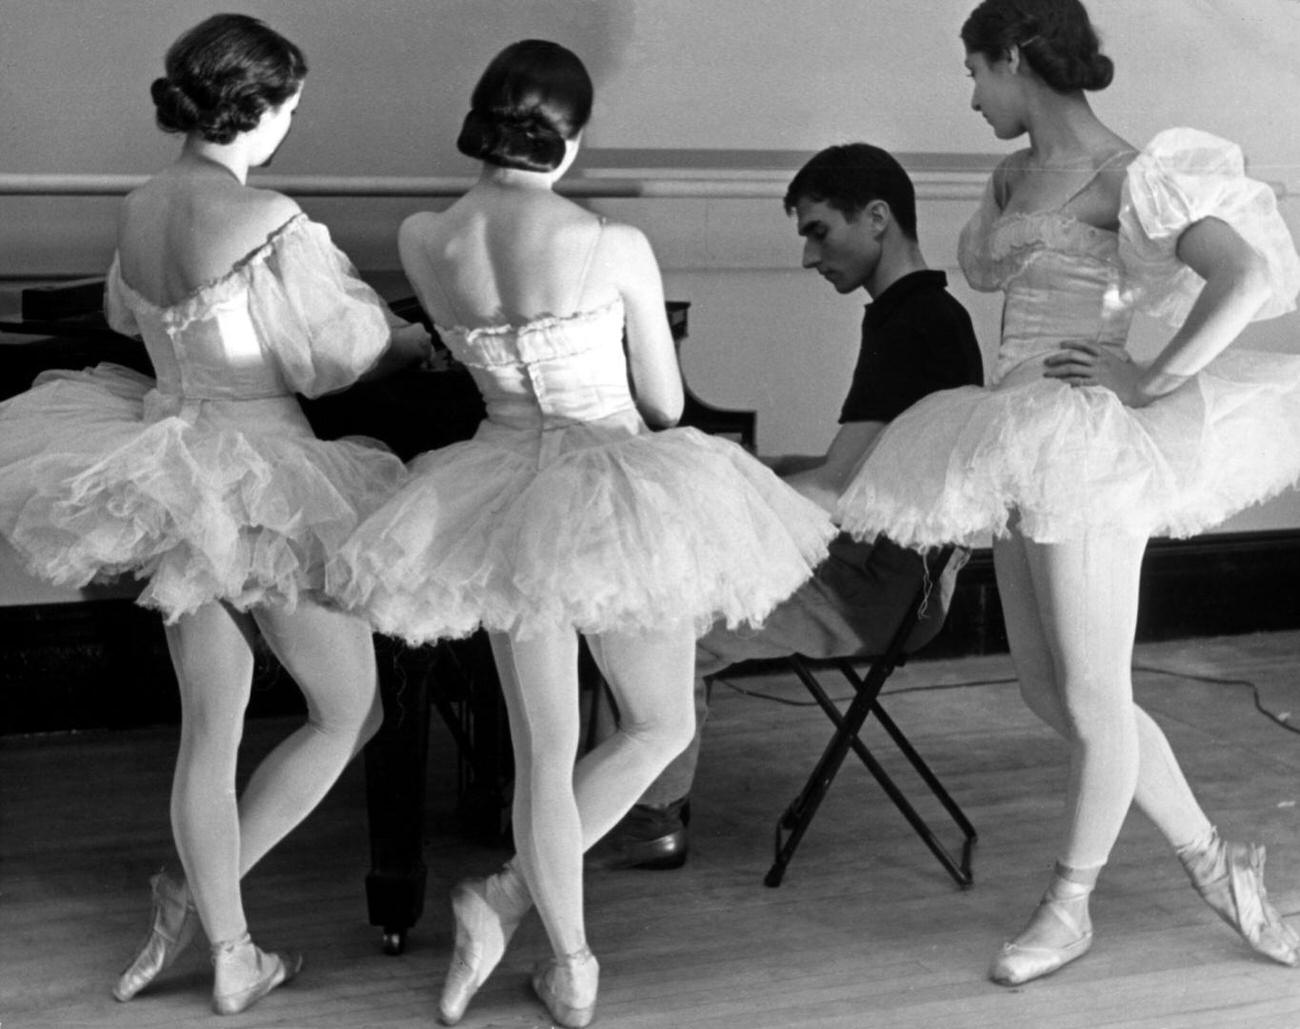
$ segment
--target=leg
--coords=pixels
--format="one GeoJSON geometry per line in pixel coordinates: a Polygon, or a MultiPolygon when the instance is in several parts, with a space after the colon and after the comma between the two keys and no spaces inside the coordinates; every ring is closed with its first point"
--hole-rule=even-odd
{"type": "MultiPolygon", "coordinates": [[[[994,541],[993,552],[1007,632],[1023,699],[1033,712],[1066,739],[1071,739],[1070,721],[1057,679],[1057,674],[1036,600],[1024,539],[1016,533],[994,541]]],[[[1133,704],[1138,740],[1138,774],[1134,798],[1139,809],[1149,818],[1176,849],[1206,839],[1213,828],[1196,800],[1161,729],[1144,710],[1133,704]]]]}
{"type": "MultiPolygon", "coordinates": [[[[240,876],[247,872],[318,804],[345,766],[378,727],[381,714],[377,701],[374,654],[369,628],[360,620],[302,600],[294,611],[271,607],[257,609],[252,615],[273,652],[304,693],[308,709],[307,723],[279,744],[256,768],[240,800],[240,876]]],[[[292,978],[302,968],[299,954],[264,953],[253,944],[246,929],[235,936],[211,935],[215,978],[212,1007],[220,1014],[239,1014],[271,990],[292,978]]]]}
{"type": "Polygon", "coordinates": [[[1085,954],[1092,942],[1088,897],[1122,824],[1136,787],[1139,760],[1137,727],[1129,677],[1138,574],[1144,540],[1089,540],[1057,545],[1037,545],[1015,534],[995,543],[995,561],[1008,636],[1026,704],[1067,739],[1071,755],[1065,836],[1053,881],[1025,929],[996,956],[989,976],[1003,985],[1016,985],[1049,973],[1085,954]]]}
{"type": "MultiPolygon", "coordinates": [[[[841,535],[832,542],[830,554],[806,584],[775,608],[761,627],[730,630],[718,625],[698,641],[696,652],[696,728],[692,740],[643,794],[626,818],[588,854],[588,865],[606,868],[676,868],[686,859],[686,809],[699,758],[708,701],[704,678],[744,660],[781,657],[794,653],[824,657],[879,653],[887,644],[925,573],[921,556],[885,540],[866,544],[841,535]]],[[[947,597],[943,595],[925,621],[926,639],[942,626],[947,597]]],[[[946,575],[940,589],[950,595],[954,576],[946,575]]]]}
{"type": "MultiPolygon", "coordinates": [[[[1014,535],[995,544],[995,560],[1010,642],[1027,704],[1071,743],[1071,764],[1066,835],[1058,864],[1077,888],[1049,893],[1039,910],[1056,917],[1035,917],[1014,944],[1024,951],[1054,949],[1067,957],[1029,976],[1042,975],[1083,952],[1069,952],[1083,939],[1091,940],[1086,896],[1118,833],[1131,795],[1173,845],[1201,895],[1258,951],[1289,966],[1300,962],[1300,939],[1281,919],[1263,890],[1263,848],[1222,843],[1196,801],[1160,728],[1131,701],[1130,667],[1141,547],[1137,539],[1086,539],[1075,545],[1039,546],[1014,535]]],[[[999,981],[1025,981],[1004,964],[993,971],[999,981]]],[[[1039,959],[1029,959],[1025,967],[1040,967],[1039,959]]]]}
{"type": "Polygon", "coordinates": [[[180,745],[172,791],[171,818],[177,849],[185,871],[188,890],[210,940],[237,938],[247,930],[239,884],[241,873],[241,832],[236,794],[236,768],[253,668],[250,620],[219,604],[208,604],[165,629],[180,691],[182,717],[180,745]]]}
{"type": "Polygon", "coordinates": [[[151,932],[142,948],[114,985],[113,994],[119,1001],[128,1001],[173,963],[197,932],[200,911],[207,933],[217,939],[242,934],[246,929],[239,886],[240,833],[235,795],[236,763],[253,666],[249,620],[218,604],[210,604],[164,628],[179,687],[182,715],[181,738],[174,774],[171,801],[171,823],[185,878],[180,883],[162,871],[151,879],[153,906],[151,932]]]}
{"type": "Polygon", "coordinates": [[[703,700],[703,683],[694,676],[695,640],[689,626],[653,635],[606,634],[588,639],[592,653],[614,696],[619,714],[618,730],[577,761],[573,784],[581,816],[584,849],[602,838],[697,736],[695,710],[703,700]]]}
{"type": "Polygon", "coordinates": [[[443,1024],[454,1025],[463,1015],[471,998],[499,961],[517,925],[535,898],[556,955],[579,954],[587,951],[582,911],[582,829],[574,795],[573,766],[580,735],[576,634],[566,631],[522,641],[492,633],[490,639],[509,719],[515,768],[515,786],[512,813],[517,855],[503,871],[484,880],[466,880],[453,888],[452,905],[456,928],[454,951],[440,998],[439,1017],[443,1024]]]}
{"type": "Polygon", "coordinates": [[[352,758],[379,728],[382,717],[372,636],[363,620],[302,599],[292,613],[276,608],[258,608],[253,614],[270,648],[303,692],[308,709],[306,722],[272,750],[254,771],[240,799],[242,846],[240,862],[242,876],[315,808],[352,758]]]}

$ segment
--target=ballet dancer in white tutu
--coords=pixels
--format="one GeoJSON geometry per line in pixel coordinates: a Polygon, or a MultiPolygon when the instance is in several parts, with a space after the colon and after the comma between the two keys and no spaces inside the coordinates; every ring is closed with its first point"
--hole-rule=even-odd
{"type": "Polygon", "coordinates": [[[1022,932],[996,955],[990,976],[1008,986],[1042,976],[1083,955],[1093,942],[1088,899],[1133,800],[1168,839],[1203,898],[1259,952],[1288,966],[1297,964],[1299,939],[1268,901],[1263,882],[1263,847],[1223,841],[1197,803],[1160,728],[1133,700],[1130,674],[1142,555],[1149,535],[1194,533],[1289,485],[1300,475],[1300,357],[1227,348],[1250,321],[1291,311],[1300,282],[1300,262],[1269,187],[1245,176],[1237,147],[1191,128],[1167,130],[1139,151],[1098,121],[1083,92],[1107,86],[1113,71],[1078,0],[985,0],[961,29],[974,90],[972,104],[1001,140],[1028,134],[1030,145],[1001,162],[960,242],[960,263],[974,288],[1006,293],[994,386],[934,393],[891,424],[839,503],[844,527],[860,537],[878,532],[916,548],[993,533],[995,565],[1011,649],[1026,704],[1066,740],[1070,754],[1065,830],[1047,893],[1022,932]],[[1137,365],[1124,351],[1130,319],[1139,310],[1164,318],[1175,330],[1151,364],[1137,365]]]}
{"type": "Polygon", "coordinates": [[[582,852],[612,827],[692,736],[694,639],[719,618],[730,624],[755,623],[810,576],[834,531],[826,512],[792,491],[740,447],[692,429],[668,429],[682,409],[682,388],[656,261],[640,230],[606,221],[557,194],[552,187],[573,161],[592,106],[592,84],[579,58],[554,43],[524,40],[494,58],[477,85],[457,146],[484,164],[476,184],[446,211],[409,217],[398,237],[403,267],[454,356],[468,367],[484,396],[488,415],[473,439],[416,458],[410,484],[361,527],[335,566],[332,588],[385,631],[416,643],[488,628],[509,712],[516,773],[512,818],[517,854],[501,873],[455,888],[456,947],[440,1003],[442,1021],[453,1024],[497,962],[522,914],[535,901],[555,955],[532,982],[554,1019],[565,1026],[585,1026],[594,1015],[599,971],[584,934],[582,852]],[[578,635],[583,634],[617,699],[622,729],[574,763],[579,741],[578,635]]]}
{"type": "Polygon", "coordinates": [[[299,970],[298,955],[263,952],[250,941],[239,880],[313,809],[381,720],[369,625],[324,603],[325,564],[365,515],[395,491],[406,475],[399,459],[377,448],[316,440],[293,394],[322,394],[429,354],[427,332],[389,320],[383,303],[356,276],[327,233],[285,196],[247,185],[248,169],[267,162],[288,133],[307,69],[301,50],[253,17],[217,14],[183,35],[167,53],[166,73],[151,86],[160,128],[185,136],[179,159],[128,196],[121,211],[117,254],[107,280],[107,317],[113,329],[143,338],[157,381],[114,365],[44,375],[31,390],[0,405],[0,529],[35,575],[69,586],[130,572],[146,581],[139,602],[161,611],[180,691],[182,721],[170,816],[183,877],[161,872],[153,880],[153,921],[148,941],[113,989],[118,1000],[129,1000],[175,960],[201,926],[211,943],[214,968],[213,1006],[222,1015],[240,1012],[299,970]],[[252,678],[254,637],[259,633],[302,690],[309,710],[306,722],[269,753],[236,798],[236,763],[252,678]]]}

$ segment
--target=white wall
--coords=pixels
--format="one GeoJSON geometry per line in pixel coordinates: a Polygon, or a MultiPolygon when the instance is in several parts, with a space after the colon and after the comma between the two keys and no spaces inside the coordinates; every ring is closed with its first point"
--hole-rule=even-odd
{"type": "MultiPolygon", "coordinates": [[[[242,10],[262,17],[304,47],[312,69],[296,126],[273,171],[283,174],[458,175],[471,169],[452,147],[474,81],[489,57],[507,42],[536,34],[570,45],[585,58],[597,83],[597,107],[585,141],[593,163],[637,165],[638,156],[700,172],[709,164],[770,167],[784,155],[792,172],[803,156],[832,142],[866,138],[906,156],[909,167],[985,168],[1007,150],[971,111],[958,31],[972,0],[277,0],[0,0],[0,173],[149,173],[172,158],[177,141],[155,131],[147,90],[168,44],[183,30],[216,10],[242,10]]],[[[800,247],[777,200],[599,201],[596,207],[645,227],[660,254],[670,295],[694,303],[684,367],[696,392],[715,404],[758,409],[759,444],[766,452],[820,449],[829,437],[852,363],[864,296],[843,299],[797,267],[800,247]]],[[[1300,236],[1300,1],[1284,0],[1092,0],[1089,7],[1117,66],[1116,83],[1093,99],[1102,118],[1137,144],[1165,126],[1189,123],[1241,142],[1255,174],[1276,184],[1292,227],[1300,236]]],[[[0,277],[102,272],[110,259],[115,198],[0,197],[0,277]]],[[[395,225],[419,200],[310,200],[304,203],[365,270],[395,269],[395,225]]],[[[965,199],[921,204],[921,242],[932,265],[948,270],[956,292],[972,308],[986,350],[996,343],[998,300],[969,293],[953,268],[956,233],[972,204],[965,199]]],[[[1233,520],[1230,527],[1300,526],[1300,502],[1291,496],[1233,520]]],[[[1247,344],[1300,351],[1300,315],[1252,328],[1247,344]]]]}

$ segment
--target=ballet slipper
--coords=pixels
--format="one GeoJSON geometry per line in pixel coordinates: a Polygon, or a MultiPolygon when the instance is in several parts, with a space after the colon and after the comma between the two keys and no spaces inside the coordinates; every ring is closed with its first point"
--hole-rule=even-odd
{"type": "Polygon", "coordinates": [[[1231,843],[1222,841],[1216,829],[1204,847],[1179,849],[1178,855],[1193,885],[1204,900],[1259,953],[1277,962],[1293,967],[1300,963],[1300,936],[1288,925],[1268,899],[1264,881],[1265,847],[1252,843],[1231,843]]]}
{"type": "Polygon", "coordinates": [[[555,1022],[566,1029],[583,1029],[594,1020],[599,978],[599,964],[589,948],[584,947],[577,951],[548,961],[536,970],[531,980],[534,991],[545,1006],[555,1022]]]}
{"type": "Polygon", "coordinates": [[[233,940],[212,944],[212,961],[214,966],[213,1009],[219,1015],[234,1015],[242,1012],[277,987],[291,980],[301,970],[303,961],[300,954],[276,952],[264,952],[252,943],[249,933],[245,933],[233,940]]]}
{"type": "Polygon", "coordinates": [[[122,973],[112,992],[116,1000],[127,1002],[172,964],[192,940],[199,926],[199,917],[190,900],[185,882],[173,880],[163,869],[150,879],[152,899],[152,922],[149,936],[133,961],[122,973]]]}
{"type": "Polygon", "coordinates": [[[1004,944],[992,964],[989,975],[994,982],[1006,986],[1016,986],[1047,975],[1084,955],[1091,947],[1093,936],[1088,910],[1088,900],[1093,888],[1093,882],[1080,882],[1069,877],[1071,871],[1059,865],[1052,881],[1026,927],[1015,939],[1004,944]]]}
{"type": "Polygon", "coordinates": [[[446,1025],[455,1025],[462,1017],[472,998],[500,961],[510,940],[532,903],[526,888],[517,873],[508,864],[501,872],[482,880],[464,880],[453,887],[451,899],[455,928],[454,950],[439,1002],[439,1020],[446,1025]]]}

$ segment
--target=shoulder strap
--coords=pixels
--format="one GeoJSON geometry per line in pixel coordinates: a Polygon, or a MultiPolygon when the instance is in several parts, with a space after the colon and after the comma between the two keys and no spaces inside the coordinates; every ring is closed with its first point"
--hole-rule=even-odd
{"type": "Polygon", "coordinates": [[[1128,150],[1121,150],[1110,155],[1099,164],[1082,184],[1066,199],[1058,206],[1057,210],[1061,211],[1090,188],[1099,176],[1119,158],[1133,155],[1136,151],[1128,150]]]}
{"type": "Polygon", "coordinates": [[[570,308],[570,312],[577,312],[584,293],[589,272],[606,223],[605,216],[599,218],[597,231],[589,249],[577,281],[577,286],[570,308]]]}

